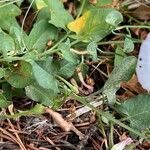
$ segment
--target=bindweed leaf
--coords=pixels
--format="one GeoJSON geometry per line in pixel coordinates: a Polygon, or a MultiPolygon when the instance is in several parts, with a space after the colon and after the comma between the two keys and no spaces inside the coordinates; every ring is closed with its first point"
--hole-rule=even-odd
{"type": "Polygon", "coordinates": [[[25,90],[27,96],[31,99],[47,106],[52,106],[54,105],[54,101],[55,97],[54,99],[55,94],[54,94],[53,90],[47,89],[45,89],[36,84],[35,85],[31,85],[26,87],[25,90]]]}
{"type": "Polygon", "coordinates": [[[70,15],[68,11],[64,9],[63,3],[59,0],[43,0],[45,4],[45,6],[46,4],[50,12],[51,18],[52,19],[48,22],[50,23],[57,27],[62,28],[66,30],[66,25],[73,20],[72,16],[70,15]]]}
{"type": "Polygon", "coordinates": [[[4,95],[2,94],[0,94],[0,108],[4,108],[10,105],[11,103],[11,101],[8,101],[4,95]]]}
{"type": "Polygon", "coordinates": [[[9,35],[0,29],[0,53],[4,54],[2,55],[6,57],[9,55],[11,55],[15,54],[15,44],[13,38],[9,35]]]}
{"type": "Polygon", "coordinates": [[[87,49],[88,53],[92,56],[92,60],[95,61],[97,61],[97,43],[96,42],[92,42],[88,44],[87,49]]]}
{"type": "Polygon", "coordinates": [[[21,10],[14,4],[12,4],[6,5],[6,3],[0,2],[0,27],[5,30],[9,31],[12,26],[17,26],[15,27],[20,28],[18,23],[17,22],[15,17],[20,15],[21,14],[21,10]]]}
{"type": "Polygon", "coordinates": [[[63,58],[69,62],[74,63],[72,64],[77,64],[78,62],[78,56],[70,50],[71,47],[70,42],[68,39],[65,43],[61,43],[58,48],[59,49],[61,50],[63,58]]]}
{"type": "Polygon", "coordinates": [[[114,62],[114,66],[116,66],[120,64],[126,56],[126,55],[123,50],[123,48],[119,45],[117,45],[117,47],[115,51],[115,57],[114,62]]]}
{"type": "Polygon", "coordinates": [[[43,20],[41,20],[35,24],[33,28],[30,33],[26,43],[27,47],[29,50],[33,50],[39,52],[43,52],[41,51],[45,50],[47,45],[46,45],[49,40],[54,40],[57,30],[54,26],[50,25],[47,21],[42,19],[43,20]]]}
{"type": "Polygon", "coordinates": [[[137,59],[133,56],[131,56],[124,58],[124,60],[119,64],[121,65],[117,65],[113,70],[109,78],[106,82],[104,86],[104,88],[103,95],[104,93],[107,97],[109,103],[111,104],[115,103],[116,99],[116,93],[119,88],[120,88],[120,83],[123,81],[128,81],[132,76],[135,71],[136,63],[137,63],[137,59]]]}
{"type": "Polygon", "coordinates": [[[148,94],[143,95],[145,94],[141,95],[139,95],[133,98],[129,99],[126,101],[122,103],[120,104],[122,105],[117,106],[118,110],[120,111],[127,116],[130,122],[130,126],[133,128],[138,130],[141,131],[149,127],[150,121],[150,95],[148,94]]]}
{"type": "Polygon", "coordinates": [[[57,81],[52,73],[49,73],[45,70],[39,65],[35,62],[33,62],[31,63],[32,67],[33,74],[38,84],[42,87],[46,89],[50,89],[56,92],[56,94],[59,90],[58,91],[58,86],[57,81]]]}
{"type": "Polygon", "coordinates": [[[114,9],[108,8],[94,8],[89,10],[88,10],[79,18],[74,21],[69,23],[67,26],[69,29],[70,30],[76,33],[76,38],[85,42],[94,41],[99,41],[109,34],[110,34],[113,28],[114,30],[116,26],[123,21],[123,17],[122,17],[121,13],[120,13],[114,9]]]}
{"type": "Polygon", "coordinates": [[[124,43],[124,47],[123,51],[126,53],[129,53],[133,51],[134,49],[134,44],[131,38],[132,37],[128,35],[128,37],[126,37],[124,43]]]}
{"type": "Polygon", "coordinates": [[[33,79],[32,72],[32,66],[30,65],[31,64],[25,61],[18,61],[15,65],[11,65],[9,69],[8,67],[5,71],[5,78],[9,84],[10,83],[13,87],[18,88],[23,88],[32,83],[33,79]]]}

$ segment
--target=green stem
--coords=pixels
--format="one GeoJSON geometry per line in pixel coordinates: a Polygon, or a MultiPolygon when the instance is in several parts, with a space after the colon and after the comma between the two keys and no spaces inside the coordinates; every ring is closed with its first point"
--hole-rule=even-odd
{"type": "Polygon", "coordinates": [[[112,122],[110,122],[110,128],[109,141],[109,146],[112,147],[114,145],[113,136],[114,127],[112,122]]]}
{"type": "Polygon", "coordinates": [[[100,115],[104,116],[105,117],[110,121],[116,124],[117,124],[122,127],[135,134],[143,138],[148,139],[148,137],[147,137],[138,131],[131,128],[118,120],[114,118],[113,117],[112,115],[107,112],[105,112],[100,109],[98,109],[96,108],[86,101],[86,99],[77,95],[74,93],[71,94],[72,98],[73,98],[80,102],[81,103],[91,108],[95,111],[100,115]]]}
{"type": "Polygon", "coordinates": [[[126,28],[145,28],[150,29],[150,26],[142,25],[134,25],[136,26],[129,25],[125,25],[123,26],[119,26],[114,30],[120,30],[126,28]]]}
{"type": "MultiPolygon", "coordinates": [[[[105,141],[107,141],[107,137],[105,131],[102,121],[102,120],[100,116],[98,116],[98,126],[100,130],[100,131],[102,134],[105,140],[105,141]]],[[[108,146],[107,142],[105,142],[105,144],[106,150],[108,147],[108,146]]]]}
{"type": "MultiPolygon", "coordinates": [[[[52,54],[59,51],[59,49],[55,49],[60,45],[58,44],[62,44],[60,43],[65,40],[68,36],[70,32],[68,32],[62,39],[51,48],[43,53],[37,54],[37,58],[40,58],[44,56],[52,54]]],[[[26,60],[31,58],[27,57],[29,58],[25,57],[9,57],[5,58],[1,58],[0,61],[1,62],[7,61],[8,62],[22,60],[26,60]]],[[[76,40],[72,42],[71,45],[72,46],[80,42],[81,41],[76,40]]]]}
{"type": "Polygon", "coordinates": [[[57,47],[66,39],[67,39],[67,38],[70,33],[69,31],[62,39],[59,39],[61,40],[57,42],[54,46],[43,53],[38,55],[40,56],[38,57],[42,57],[46,55],[51,54],[57,51],[58,51],[58,49],[56,50],[57,47]]]}
{"type": "MultiPolygon", "coordinates": [[[[38,58],[45,56],[45,55],[49,55],[59,51],[61,49],[54,49],[57,48],[61,43],[62,42],[67,38],[69,34],[66,34],[60,41],[51,48],[48,50],[41,54],[40,53],[38,57],[40,57],[38,58]]],[[[80,41],[76,40],[74,41],[70,44],[72,46],[78,43],[80,41]]]]}
{"type": "MultiPolygon", "coordinates": [[[[0,61],[1,62],[7,61],[8,62],[22,60],[26,60],[26,58],[24,57],[9,57],[5,58],[1,58],[0,61]]],[[[28,59],[29,59],[29,58],[28,57],[28,59]]]]}
{"type": "Polygon", "coordinates": [[[57,78],[65,83],[72,91],[72,92],[79,93],[78,89],[76,89],[78,88],[74,86],[67,81],[65,79],[58,75],[56,75],[57,78]]]}
{"type": "Polygon", "coordinates": [[[77,16],[76,19],[79,18],[83,11],[85,4],[86,0],[83,0],[81,7],[77,16]]]}
{"type": "Polygon", "coordinates": [[[11,1],[0,6],[0,8],[1,8],[14,3],[20,1],[18,0],[14,0],[16,1],[11,1]]]}
{"type": "Polygon", "coordinates": [[[72,46],[80,42],[79,40],[76,40],[74,41],[70,44],[72,46]]]}
{"type": "MultiPolygon", "coordinates": [[[[123,44],[125,42],[123,41],[109,41],[105,42],[99,42],[98,45],[103,45],[116,44],[123,44]]],[[[141,43],[142,41],[143,40],[139,40],[135,41],[132,42],[136,43],[141,43]]]]}
{"type": "Polygon", "coordinates": [[[44,106],[41,104],[36,104],[32,109],[20,112],[16,113],[12,115],[6,115],[8,114],[0,115],[0,119],[4,119],[9,118],[10,119],[14,119],[18,118],[22,116],[30,116],[37,115],[35,116],[40,115],[44,113],[45,113],[45,106],[44,106]]]}

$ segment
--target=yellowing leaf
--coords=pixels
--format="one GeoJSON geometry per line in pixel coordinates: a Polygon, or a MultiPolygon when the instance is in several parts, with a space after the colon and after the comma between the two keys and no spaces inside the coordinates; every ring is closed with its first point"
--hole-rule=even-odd
{"type": "Polygon", "coordinates": [[[112,29],[115,29],[118,24],[123,21],[123,18],[121,13],[114,9],[110,8],[93,8],[89,10],[88,10],[79,18],[72,22],[69,22],[68,26],[66,27],[70,28],[68,29],[76,33],[75,37],[74,34],[72,37],[85,42],[95,41],[99,41],[103,39],[106,36],[111,33],[112,29]]]}
{"type": "Polygon", "coordinates": [[[84,13],[82,17],[81,15],[81,17],[76,19],[75,21],[71,22],[67,25],[68,29],[76,33],[77,34],[78,34],[82,31],[85,26],[86,22],[90,15],[90,12],[88,11],[84,13]]]}
{"type": "Polygon", "coordinates": [[[42,0],[37,0],[35,1],[37,9],[40,10],[45,7],[47,7],[47,4],[42,0]]]}

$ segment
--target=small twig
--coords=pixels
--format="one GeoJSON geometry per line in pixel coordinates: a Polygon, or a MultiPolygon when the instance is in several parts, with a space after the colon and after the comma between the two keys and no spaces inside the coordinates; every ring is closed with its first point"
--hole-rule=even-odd
{"type": "Polygon", "coordinates": [[[0,131],[4,134],[6,135],[12,139],[14,140],[12,141],[14,141],[20,146],[21,150],[26,150],[26,147],[25,149],[24,145],[21,144],[20,141],[19,142],[17,138],[16,138],[11,134],[5,130],[1,128],[0,127],[0,131]]]}
{"type": "MultiPolygon", "coordinates": [[[[14,130],[14,134],[16,137],[19,145],[22,150],[26,150],[26,149],[18,134],[15,130],[15,129],[13,125],[9,119],[7,119],[8,122],[12,130],[14,130]]],[[[11,115],[14,114],[13,111],[13,105],[10,105],[9,107],[9,111],[11,115]]]]}

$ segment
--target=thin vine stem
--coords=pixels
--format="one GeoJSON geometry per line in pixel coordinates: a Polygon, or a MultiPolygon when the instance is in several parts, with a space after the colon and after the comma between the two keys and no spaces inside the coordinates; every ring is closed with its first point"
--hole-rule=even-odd
{"type": "Polygon", "coordinates": [[[112,147],[114,145],[113,136],[114,132],[112,131],[114,131],[114,127],[112,122],[110,122],[110,131],[109,138],[110,144],[108,144],[112,147]]]}
{"type": "Polygon", "coordinates": [[[76,19],[79,18],[83,11],[86,1],[87,0],[83,0],[81,7],[77,16],[76,19]]]}
{"type": "Polygon", "coordinates": [[[88,106],[89,107],[95,111],[97,112],[97,114],[101,115],[108,119],[110,121],[116,124],[117,124],[122,127],[135,134],[145,139],[149,139],[148,137],[136,130],[126,125],[120,121],[116,119],[110,114],[107,112],[105,112],[100,109],[98,109],[93,106],[88,102],[87,102],[86,98],[81,97],[77,95],[74,93],[73,92],[70,96],[84,105],[88,106]]]}
{"type": "Polygon", "coordinates": [[[3,61],[11,62],[12,61],[25,60],[30,58],[20,57],[6,57],[8,58],[4,58],[0,59],[0,62],[5,62],[3,61]]]}
{"type": "Polygon", "coordinates": [[[14,3],[17,2],[21,1],[20,0],[16,0],[14,1],[9,1],[11,2],[7,1],[0,1],[2,3],[7,2],[9,3],[5,3],[5,4],[0,6],[0,8],[1,8],[14,3]]]}
{"type": "Polygon", "coordinates": [[[40,56],[38,57],[42,57],[46,55],[54,53],[52,52],[54,51],[55,52],[59,50],[53,50],[55,49],[66,39],[67,39],[69,34],[71,33],[69,31],[64,37],[57,42],[54,46],[43,53],[38,55],[40,56]]]}
{"type": "Polygon", "coordinates": [[[145,28],[150,29],[150,26],[142,25],[133,25],[135,26],[131,25],[126,25],[122,26],[118,26],[115,30],[120,30],[126,28],[145,28]]]}
{"type": "Polygon", "coordinates": [[[21,27],[21,37],[24,48],[27,48],[23,37],[23,29],[25,22],[25,21],[30,10],[34,2],[34,0],[32,0],[31,3],[28,8],[23,19],[21,27]]]}
{"type": "MultiPolygon", "coordinates": [[[[109,41],[105,42],[99,42],[98,45],[104,45],[117,44],[123,44],[125,42],[123,41],[109,41]]],[[[136,43],[141,43],[143,41],[141,40],[137,40],[132,42],[136,43]]]]}

